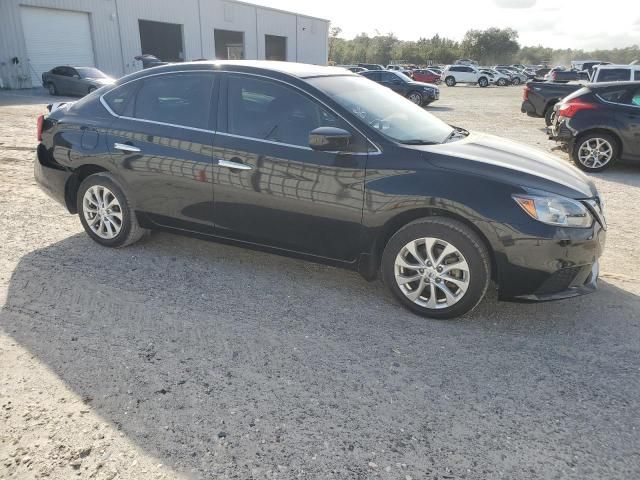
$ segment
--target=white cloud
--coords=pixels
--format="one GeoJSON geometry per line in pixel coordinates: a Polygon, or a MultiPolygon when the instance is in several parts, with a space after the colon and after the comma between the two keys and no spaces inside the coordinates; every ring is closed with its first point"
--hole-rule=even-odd
{"type": "Polygon", "coordinates": [[[518,9],[523,8],[530,8],[535,6],[537,0],[494,0],[497,6],[501,8],[514,8],[518,9]]]}

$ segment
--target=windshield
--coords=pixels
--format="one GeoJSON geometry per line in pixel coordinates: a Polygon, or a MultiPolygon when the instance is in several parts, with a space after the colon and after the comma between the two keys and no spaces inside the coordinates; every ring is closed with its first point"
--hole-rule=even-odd
{"type": "Polygon", "coordinates": [[[361,76],[330,76],[307,79],[309,83],[321,90],[349,111],[390,139],[402,143],[412,143],[437,144],[445,142],[452,134],[453,128],[415,104],[389,89],[361,76]]]}
{"type": "Polygon", "coordinates": [[[95,79],[104,78],[108,78],[103,72],[95,68],[87,67],[81,67],[76,69],[81,78],[90,78],[95,79]]]}

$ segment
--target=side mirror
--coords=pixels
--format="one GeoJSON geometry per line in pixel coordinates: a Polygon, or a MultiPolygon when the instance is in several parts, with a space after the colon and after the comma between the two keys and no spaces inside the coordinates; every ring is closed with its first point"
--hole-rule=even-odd
{"type": "Polygon", "coordinates": [[[317,151],[342,152],[347,151],[352,137],[351,133],[343,129],[332,127],[319,127],[310,132],[309,137],[309,147],[317,151]]]}

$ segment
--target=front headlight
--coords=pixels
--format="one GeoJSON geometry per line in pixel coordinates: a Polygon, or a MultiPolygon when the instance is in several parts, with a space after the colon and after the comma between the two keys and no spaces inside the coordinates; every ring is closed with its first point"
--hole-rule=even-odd
{"type": "Polygon", "coordinates": [[[587,207],[579,201],[559,196],[516,195],[512,196],[524,211],[532,217],[537,220],[550,225],[579,228],[587,228],[591,226],[593,222],[593,218],[587,207]]]}

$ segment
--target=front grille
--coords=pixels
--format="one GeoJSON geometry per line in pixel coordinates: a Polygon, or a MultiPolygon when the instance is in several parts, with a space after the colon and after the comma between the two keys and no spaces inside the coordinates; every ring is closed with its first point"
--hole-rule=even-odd
{"type": "Polygon", "coordinates": [[[536,292],[539,295],[546,295],[561,292],[568,289],[576,277],[584,267],[581,266],[577,267],[570,267],[559,270],[553,274],[540,286],[536,292]]]}

